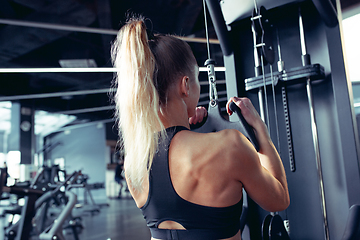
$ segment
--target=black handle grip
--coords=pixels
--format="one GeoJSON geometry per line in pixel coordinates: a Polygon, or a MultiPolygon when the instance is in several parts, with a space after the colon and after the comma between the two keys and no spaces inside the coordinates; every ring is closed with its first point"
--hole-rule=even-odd
{"type": "Polygon", "coordinates": [[[240,120],[240,122],[243,128],[244,132],[242,132],[249,140],[253,145],[258,152],[259,150],[259,145],[255,136],[253,128],[247,123],[243,116],[239,107],[233,102],[232,101],[229,105],[229,109],[233,112],[236,112],[240,120]]]}

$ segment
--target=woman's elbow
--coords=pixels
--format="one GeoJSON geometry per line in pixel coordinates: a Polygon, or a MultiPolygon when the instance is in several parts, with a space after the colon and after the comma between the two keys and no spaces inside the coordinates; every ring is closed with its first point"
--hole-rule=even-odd
{"type": "Polygon", "coordinates": [[[283,190],[278,193],[280,194],[279,197],[278,201],[279,207],[278,205],[279,210],[275,211],[272,212],[275,212],[282,211],[288,208],[290,204],[290,198],[288,189],[286,184],[286,186],[281,189],[283,190]]]}
{"type": "Polygon", "coordinates": [[[289,207],[290,203],[290,199],[289,194],[285,194],[284,198],[278,202],[277,210],[271,211],[274,212],[278,212],[286,210],[289,207]]]}
{"type": "Polygon", "coordinates": [[[286,194],[286,195],[279,199],[278,199],[271,204],[272,205],[265,207],[267,208],[263,210],[265,210],[271,212],[278,212],[286,210],[289,207],[290,203],[290,198],[288,194],[286,194]]]}
{"type": "Polygon", "coordinates": [[[288,208],[290,204],[290,199],[289,194],[286,194],[286,196],[284,200],[284,202],[282,208],[283,206],[283,210],[282,211],[288,208]]]}

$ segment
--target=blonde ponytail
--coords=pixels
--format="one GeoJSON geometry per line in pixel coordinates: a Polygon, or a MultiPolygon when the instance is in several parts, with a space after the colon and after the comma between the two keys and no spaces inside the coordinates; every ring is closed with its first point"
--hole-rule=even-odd
{"type": "Polygon", "coordinates": [[[143,186],[143,181],[147,176],[152,164],[153,158],[158,146],[158,142],[166,137],[166,132],[159,115],[161,111],[166,110],[169,90],[172,85],[176,83],[180,76],[194,76],[196,61],[189,45],[185,42],[173,36],[160,34],[155,36],[149,41],[143,17],[137,17],[130,20],[122,27],[112,48],[112,57],[114,66],[117,68],[116,83],[117,91],[115,95],[116,111],[116,115],[118,122],[119,132],[125,152],[125,171],[127,179],[135,190],[141,191],[143,186]]]}
{"type": "Polygon", "coordinates": [[[115,95],[116,108],[116,112],[119,128],[119,132],[123,140],[123,146],[125,150],[125,171],[128,179],[135,190],[141,191],[144,178],[148,176],[148,172],[152,162],[153,157],[156,151],[159,138],[164,134],[164,127],[159,116],[159,98],[158,93],[153,81],[155,65],[155,59],[149,47],[146,29],[143,19],[132,19],[120,30],[112,49],[113,61],[114,66],[118,68],[116,76],[117,86],[117,91],[115,95]],[[158,135],[159,130],[162,134],[158,135]]]}

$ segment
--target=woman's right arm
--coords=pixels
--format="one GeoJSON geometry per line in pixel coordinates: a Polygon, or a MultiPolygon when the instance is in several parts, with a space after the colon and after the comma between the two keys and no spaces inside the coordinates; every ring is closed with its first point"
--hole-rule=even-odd
{"type": "MultiPolygon", "coordinates": [[[[237,146],[232,146],[234,158],[240,159],[234,163],[238,166],[234,168],[237,173],[238,180],[241,181],[248,195],[264,209],[272,212],[281,211],[287,208],[290,202],[286,177],[284,168],[281,160],[270,138],[267,128],[249,99],[247,98],[237,98],[235,97],[230,99],[227,105],[232,101],[240,108],[245,119],[254,129],[255,134],[260,147],[258,154],[255,150],[243,135],[239,133],[234,142],[237,146]]],[[[229,114],[231,114],[231,112],[227,106],[229,114]]]]}

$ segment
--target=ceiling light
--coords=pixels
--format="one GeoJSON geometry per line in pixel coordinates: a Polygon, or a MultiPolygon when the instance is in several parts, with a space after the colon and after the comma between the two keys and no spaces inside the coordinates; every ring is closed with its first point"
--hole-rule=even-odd
{"type": "Polygon", "coordinates": [[[97,66],[97,65],[94,59],[60,59],[59,62],[60,66],[64,68],[96,68],[97,66]]]}
{"type": "MultiPolygon", "coordinates": [[[[110,68],[103,67],[99,68],[95,67],[75,67],[67,68],[69,67],[65,67],[63,68],[0,68],[0,73],[74,73],[99,72],[97,73],[106,72],[116,72],[116,68],[108,67],[110,68]]],[[[223,72],[225,71],[225,67],[215,67],[215,71],[218,72],[223,72]]],[[[205,67],[200,67],[199,70],[201,72],[207,72],[207,68],[205,67]]]]}

